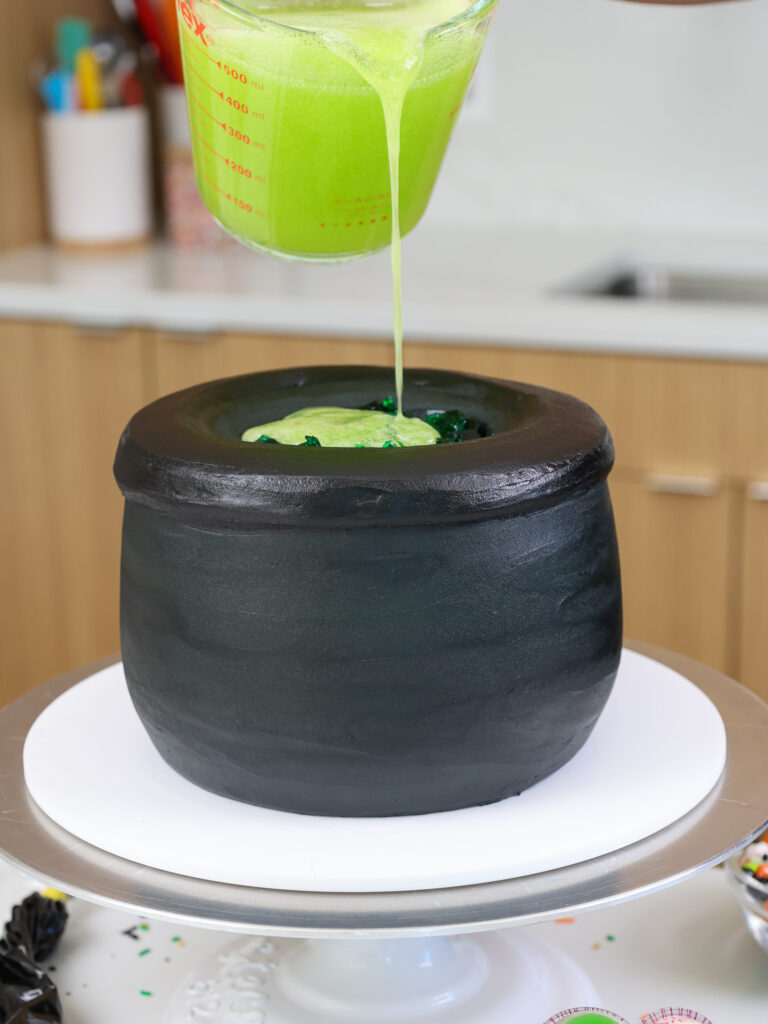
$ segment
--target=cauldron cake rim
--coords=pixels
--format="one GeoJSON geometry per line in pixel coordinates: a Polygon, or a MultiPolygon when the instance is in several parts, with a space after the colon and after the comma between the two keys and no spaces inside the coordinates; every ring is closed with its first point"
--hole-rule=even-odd
{"type": "Polygon", "coordinates": [[[391,391],[390,367],[324,365],[259,372],[214,380],[167,395],[137,411],[122,434],[115,461],[115,477],[126,499],[168,512],[185,521],[218,528],[395,526],[482,519],[525,514],[559,503],[576,491],[593,487],[608,475],[615,459],[612,439],[606,424],[589,405],[570,395],[542,387],[454,371],[412,368],[405,371],[406,408],[457,408],[488,423],[494,435],[457,444],[390,449],[321,448],[255,444],[238,440],[241,432],[256,423],[270,421],[312,404],[358,407],[391,391]]]}

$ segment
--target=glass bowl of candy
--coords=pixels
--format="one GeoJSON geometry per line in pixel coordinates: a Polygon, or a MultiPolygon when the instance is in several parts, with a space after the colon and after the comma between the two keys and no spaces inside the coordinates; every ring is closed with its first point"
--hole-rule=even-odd
{"type": "Polygon", "coordinates": [[[768,954],[768,831],[736,856],[730,859],[726,865],[730,884],[735,892],[749,932],[764,951],[768,954]]]}

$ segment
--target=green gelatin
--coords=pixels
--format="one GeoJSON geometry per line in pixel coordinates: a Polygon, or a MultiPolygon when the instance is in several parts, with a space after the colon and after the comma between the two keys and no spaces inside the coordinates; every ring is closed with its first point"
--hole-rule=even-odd
{"type": "Polygon", "coordinates": [[[418,3],[321,7],[307,3],[282,4],[279,8],[241,1],[239,6],[254,11],[254,20],[236,16],[224,6],[190,2],[191,14],[180,22],[192,139],[199,187],[208,208],[228,230],[243,241],[288,256],[337,260],[374,251],[391,243],[392,215],[385,107],[392,107],[392,136],[403,100],[399,168],[401,234],[411,231],[424,212],[458,112],[482,48],[484,32],[468,28],[430,33],[430,29],[455,17],[467,7],[466,0],[422,0],[418,3]]]}
{"type": "Polygon", "coordinates": [[[572,1020],[581,1024],[615,1024],[617,1018],[600,1013],[589,1012],[584,1014],[577,1014],[572,1020]]]}
{"type": "Polygon", "coordinates": [[[586,1011],[584,1012],[577,1012],[572,1016],[568,1016],[565,1020],[570,1024],[618,1024],[626,1024],[623,1019],[612,1014],[593,1011],[586,1011]]]}
{"type": "Polygon", "coordinates": [[[382,411],[360,410],[335,407],[310,407],[293,413],[281,420],[252,427],[244,432],[241,439],[246,442],[266,443],[263,439],[285,445],[344,448],[364,447],[369,448],[396,448],[436,444],[440,436],[437,430],[421,419],[394,415],[382,411]]]}

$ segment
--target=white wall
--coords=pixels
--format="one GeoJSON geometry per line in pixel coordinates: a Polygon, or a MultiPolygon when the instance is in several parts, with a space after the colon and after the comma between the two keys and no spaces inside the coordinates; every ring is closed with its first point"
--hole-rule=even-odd
{"type": "Polygon", "coordinates": [[[725,234],[768,235],[768,0],[750,0],[697,7],[661,7],[610,0],[500,0],[487,51],[478,70],[476,110],[467,110],[459,121],[428,216],[435,221],[535,223],[725,234]]]}

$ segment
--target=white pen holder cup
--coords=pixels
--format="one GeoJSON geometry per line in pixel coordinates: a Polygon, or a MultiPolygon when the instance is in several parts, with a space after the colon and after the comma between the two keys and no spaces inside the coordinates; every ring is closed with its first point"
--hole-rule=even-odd
{"type": "Polygon", "coordinates": [[[135,106],[94,112],[46,113],[43,117],[44,160],[49,232],[54,243],[75,246],[98,246],[125,245],[148,240],[152,230],[152,199],[149,120],[146,108],[135,106]]]}

